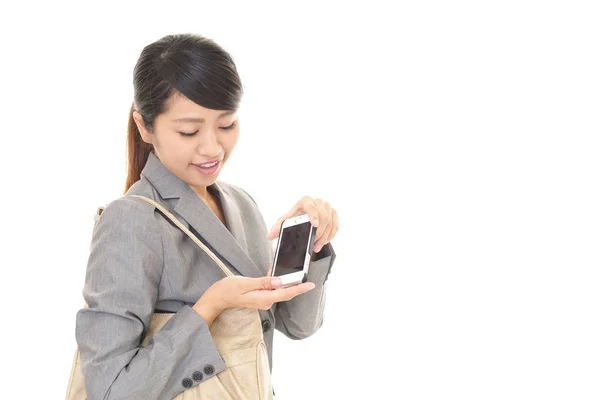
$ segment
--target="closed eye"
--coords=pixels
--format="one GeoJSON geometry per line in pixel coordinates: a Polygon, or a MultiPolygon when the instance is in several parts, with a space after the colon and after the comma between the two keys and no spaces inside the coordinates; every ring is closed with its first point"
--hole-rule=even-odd
{"type": "Polygon", "coordinates": [[[227,131],[232,129],[236,126],[236,122],[235,120],[232,124],[226,127],[222,127],[219,129],[225,130],[223,131],[227,131]]]}
{"type": "MultiPolygon", "coordinates": [[[[232,124],[226,127],[222,127],[218,128],[221,129],[224,131],[228,131],[232,129],[236,126],[236,122],[235,120],[232,124]]],[[[177,132],[182,136],[187,137],[191,137],[195,135],[198,131],[196,131],[191,133],[181,132],[177,132]]]]}

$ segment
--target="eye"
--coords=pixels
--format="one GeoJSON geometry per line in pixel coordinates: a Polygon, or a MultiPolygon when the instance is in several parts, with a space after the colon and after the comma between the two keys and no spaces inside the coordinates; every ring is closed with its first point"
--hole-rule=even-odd
{"type": "MultiPolygon", "coordinates": [[[[236,124],[237,121],[234,121],[231,125],[224,127],[220,127],[221,130],[227,131],[232,129],[235,128],[236,124]]],[[[198,131],[197,131],[190,133],[182,132],[178,132],[181,136],[186,137],[191,137],[195,135],[198,131]]]]}
{"type": "Polygon", "coordinates": [[[222,127],[219,129],[225,130],[225,131],[233,129],[236,125],[236,121],[235,120],[232,124],[226,127],[222,127]]]}

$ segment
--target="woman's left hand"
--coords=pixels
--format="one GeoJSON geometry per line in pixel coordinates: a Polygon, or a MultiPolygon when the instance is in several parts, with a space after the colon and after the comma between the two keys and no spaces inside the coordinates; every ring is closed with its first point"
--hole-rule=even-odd
{"type": "Polygon", "coordinates": [[[339,224],[336,210],[330,206],[328,202],[318,198],[315,199],[309,196],[304,196],[285,214],[279,218],[267,236],[267,240],[273,240],[279,236],[281,226],[284,220],[298,215],[307,214],[310,218],[311,224],[317,228],[315,244],[313,248],[315,252],[319,252],[323,246],[331,241],[337,233],[339,224]]]}

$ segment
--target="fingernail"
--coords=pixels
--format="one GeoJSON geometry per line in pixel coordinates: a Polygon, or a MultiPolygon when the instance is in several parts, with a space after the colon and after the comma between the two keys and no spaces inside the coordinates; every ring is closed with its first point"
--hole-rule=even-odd
{"type": "Polygon", "coordinates": [[[319,223],[320,222],[316,219],[313,219],[313,223],[315,227],[318,227],[319,223]]]}
{"type": "Polygon", "coordinates": [[[306,291],[309,291],[315,288],[315,284],[311,282],[309,282],[310,284],[306,291]]]}
{"type": "Polygon", "coordinates": [[[277,288],[281,286],[282,283],[280,278],[278,277],[276,277],[271,279],[271,283],[273,288],[277,288]]]}
{"type": "Polygon", "coordinates": [[[320,246],[316,246],[314,249],[315,252],[319,252],[321,250],[321,246],[319,245],[320,246]]]}

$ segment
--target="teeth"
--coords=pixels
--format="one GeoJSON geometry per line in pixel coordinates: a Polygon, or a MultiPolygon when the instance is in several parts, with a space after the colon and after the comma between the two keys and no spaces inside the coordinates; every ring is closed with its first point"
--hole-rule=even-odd
{"type": "Polygon", "coordinates": [[[215,163],[207,164],[201,164],[200,167],[207,168],[209,168],[217,164],[219,162],[213,162],[215,163]]]}

